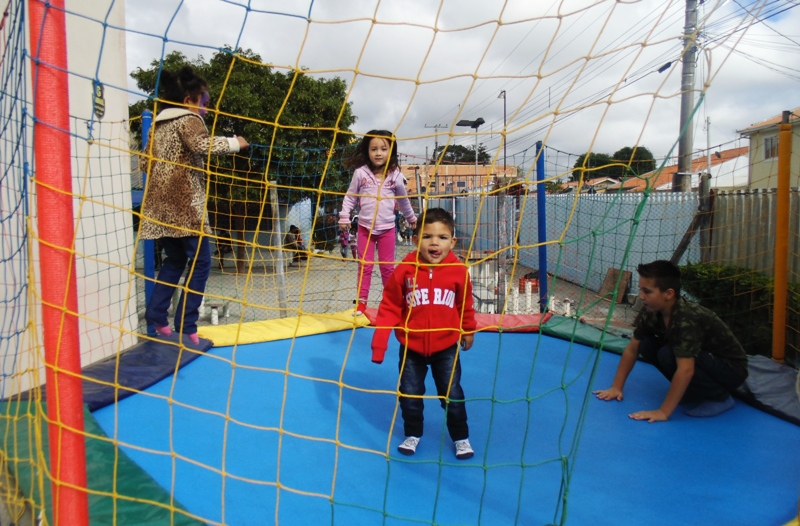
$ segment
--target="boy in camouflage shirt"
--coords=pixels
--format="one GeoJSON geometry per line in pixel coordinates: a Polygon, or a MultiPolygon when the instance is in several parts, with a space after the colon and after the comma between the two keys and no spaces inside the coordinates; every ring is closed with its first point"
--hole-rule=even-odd
{"type": "Polygon", "coordinates": [[[741,345],[728,327],[714,312],[680,297],[680,270],[669,261],[660,260],[638,266],[640,298],[644,308],[636,318],[633,338],[624,350],[611,387],[593,392],[601,400],[622,400],[624,385],[640,354],[643,361],[653,364],[672,383],[659,409],[630,413],[629,418],[650,422],[667,421],[679,403],[688,404],[686,415],[698,417],[712,417],[731,409],[735,404],[729,392],[740,386],[747,377],[747,357],[741,345]]]}

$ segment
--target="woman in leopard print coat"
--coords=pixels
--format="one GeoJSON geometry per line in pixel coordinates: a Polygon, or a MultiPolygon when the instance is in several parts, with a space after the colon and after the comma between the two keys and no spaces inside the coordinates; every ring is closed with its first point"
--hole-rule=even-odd
{"type": "Polygon", "coordinates": [[[188,265],[188,274],[184,283],[188,290],[183,292],[176,309],[174,327],[176,331],[184,333],[192,343],[199,344],[196,322],[199,316],[199,308],[211,267],[210,237],[213,233],[209,225],[206,203],[206,185],[204,161],[209,153],[216,154],[236,153],[249,145],[243,138],[210,137],[203,119],[209,96],[206,82],[187,65],[175,75],[163,70],[160,79],[160,98],[165,108],[157,115],[150,140],[147,186],[142,208],[140,235],[142,239],[158,239],[166,253],[153,291],[146,308],[145,320],[162,336],[172,335],[167,315],[173,292],[188,265]]]}

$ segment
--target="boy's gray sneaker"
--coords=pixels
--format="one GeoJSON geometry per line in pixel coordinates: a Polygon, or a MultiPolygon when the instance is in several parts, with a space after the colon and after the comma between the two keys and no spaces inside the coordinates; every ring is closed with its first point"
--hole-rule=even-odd
{"type": "Polygon", "coordinates": [[[412,455],[415,453],[418,443],[419,445],[420,438],[418,437],[408,436],[398,447],[398,451],[405,455],[412,455]]]}
{"type": "Polygon", "coordinates": [[[474,456],[474,451],[472,448],[468,439],[454,441],[456,458],[462,460],[468,459],[474,456]]]}

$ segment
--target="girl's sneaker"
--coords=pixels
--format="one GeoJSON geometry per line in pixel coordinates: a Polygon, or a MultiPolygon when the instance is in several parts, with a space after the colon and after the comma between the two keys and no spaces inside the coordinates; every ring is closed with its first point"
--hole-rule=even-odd
{"type": "Polygon", "coordinates": [[[154,328],[157,334],[161,336],[168,337],[172,336],[172,331],[168,325],[166,326],[154,326],[154,328]]]}
{"type": "Polygon", "coordinates": [[[454,442],[455,450],[455,454],[457,459],[463,460],[471,458],[474,454],[474,450],[472,448],[468,439],[462,439],[454,442]]]}
{"type": "Polygon", "coordinates": [[[357,301],[357,305],[356,309],[353,313],[353,316],[359,316],[363,315],[367,307],[367,302],[357,301]]]}
{"type": "Polygon", "coordinates": [[[409,436],[398,446],[398,451],[405,455],[413,455],[415,452],[421,438],[417,437],[409,436]]]}

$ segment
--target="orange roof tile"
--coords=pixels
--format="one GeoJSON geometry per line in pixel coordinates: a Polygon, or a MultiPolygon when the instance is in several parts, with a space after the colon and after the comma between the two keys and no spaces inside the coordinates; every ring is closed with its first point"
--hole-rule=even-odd
{"type": "MultiPolygon", "coordinates": [[[[628,180],[623,183],[621,187],[629,192],[642,192],[648,185],[652,188],[657,188],[665,184],[672,182],[673,177],[678,170],[678,164],[666,166],[660,171],[656,170],[628,180]]],[[[749,147],[739,147],[718,152],[719,156],[715,154],[711,156],[711,165],[713,166],[734,158],[747,154],[749,147]]],[[[704,156],[692,160],[691,172],[701,172],[707,165],[708,159],[704,156]]]]}
{"type": "MultiPolygon", "coordinates": [[[[778,115],[757,123],[756,123],[736,132],[745,135],[749,135],[761,129],[768,128],[780,124],[782,120],[782,114],[778,115]]],[[[789,115],[789,122],[791,123],[800,122],[800,108],[794,108],[789,115]]]]}

